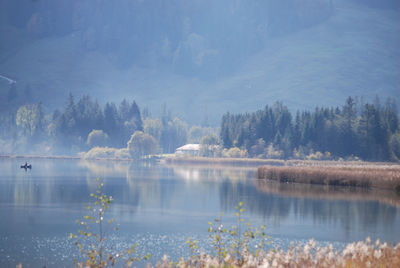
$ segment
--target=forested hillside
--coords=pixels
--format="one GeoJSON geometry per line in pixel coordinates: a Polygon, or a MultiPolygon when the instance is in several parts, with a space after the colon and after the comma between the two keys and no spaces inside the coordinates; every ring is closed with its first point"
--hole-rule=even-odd
{"type": "Polygon", "coordinates": [[[224,1],[150,1],[128,0],[109,1],[47,0],[0,0],[0,74],[15,80],[17,84],[9,85],[7,80],[0,78],[0,100],[3,111],[11,87],[15,88],[20,103],[26,103],[26,98],[35,103],[42,101],[44,109],[49,112],[62,105],[69,92],[78,97],[88,93],[104,105],[108,101],[117,102],[124,98],[134,99],[158,114],[164,102],[179,116],[189,122],[202,123],[206,117],[212,125],[218,125],[220,116],[226,111],[237,112],[249,111],[276,100],[282,100],[293,108],[313,108],[316,102],[326,105],[339,105],[349,94],[363,96],[371,100],[377,95],[398,98],[400,90],[400,14],[398,1],[320,0],[224,1]]]}
{"type": "Polygon", "coordinates": [[[286,106],[279,102],[252,113],[238,114],[226,113],[222,118],[220,136],[223,147],[228,149],[234,147],[242,150],[251,157],[271,158],[330,159],[341,157],[346,158],[360,157],[365,160],[386,161],[400,159],[400,123],[397,106],[393,99],[389,99],[382,105],[378,99],[373,103],[364,103],[362,99],[353,100],[350,96],[342,107],[318,107],[313,111],[298,111],[294,116],[286,106]]]}

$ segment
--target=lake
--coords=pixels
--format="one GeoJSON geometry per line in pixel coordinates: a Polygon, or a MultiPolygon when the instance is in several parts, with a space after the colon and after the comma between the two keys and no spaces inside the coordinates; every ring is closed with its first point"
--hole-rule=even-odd
{"type": "Polygon", "coordinates": [[[71,232],[76,233],[79,227],[75,221],[86,215],[85,206],[91,203],[90,193],[97,191],[95,177],[100,177],[104,183],[103,192],[115,199],[107,214],[120,224],[118,231],[109,233],[110,250],[117,251],[136,243],[139,254],[152,253],[151,262],[156,262],[166,253],[175,260],[180,256],[187,256],[191,253],[185,242],[189,236],[198,240],[200,249],[205,251],[209,250],[207,224],[224,212],[223,223],[228,227],[236,222],[234,214],[235,206],[242,201],[246,210],[244,216],[254,226],[265,224],[273,246],[287,247],[292,242],[303,243],[314,237],[322,246],[331,243],[340,249],[345,243],[362,240],[369,236],[373,240],[377,239],[391,243],[400,242],[400,198],[392,192],[364,190],[335,187],[303,185],[261,181],[255,179],[256,168],[242,167],[207,167],[176,165],[171,167],[160,164],[135,164],[122,162],[28,159],[4,159],[0,160],[0,267],[13,267],[21,261],[24,267],[73,267],[73,258],[79,258],[78,250],[68,236],[71,232]],[[33,169],[26,171],[18,167],[26,161],[33,164],[33,169]]]}

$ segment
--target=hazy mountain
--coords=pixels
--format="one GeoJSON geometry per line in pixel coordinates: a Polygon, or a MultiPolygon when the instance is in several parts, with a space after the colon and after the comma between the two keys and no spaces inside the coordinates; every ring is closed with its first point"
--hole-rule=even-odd
{"type": "MultiPolygon", "coordinates": [[[[146,106],[156,113],[164,103],[184,119],[192,123],[200,122],[207,116],[212,123],[219,123],[220,115],[226,111],[252,111],[276,100],[282,100],[292,108],[312,108],[316,105],[340,105],[348,95],[357,95],[372,98],[378,93],[381,97],[392,96],[400,100],[400,3],[395,0],[380,1],[376,0],[269,0],[240,1],[222,0],[175,0],[171,1],[155,0],[120,0],[116,1],[96,0],[0,0],[0,74],[15,80],[18,89],[22,90],[29,84],[36,102],[40,100],[50,109],[62,105],[69,91],[78,96],[87,93],[101,101],[119,101],[124,97],[135,99],[141,107],[146,106]]],[[[6,80],[0,78],[0,88],[5,92],[9,86],[6,80]]]]}

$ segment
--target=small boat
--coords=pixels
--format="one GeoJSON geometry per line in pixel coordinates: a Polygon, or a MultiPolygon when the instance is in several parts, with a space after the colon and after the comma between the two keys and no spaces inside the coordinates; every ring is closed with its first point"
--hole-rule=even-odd
{"type": "Polygon", "coordinates": [[[26,162],[25,164],[20,166],[20,168],[24,168],[25,170],[33,168],[32,167],[32,166],[30,163],[29,166],[26,162]]]}

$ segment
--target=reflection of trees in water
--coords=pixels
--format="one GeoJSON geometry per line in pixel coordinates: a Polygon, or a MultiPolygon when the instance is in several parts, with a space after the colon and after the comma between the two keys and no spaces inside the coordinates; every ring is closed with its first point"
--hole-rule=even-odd
{"type": "Polygon", "coordinates": [[[90,160],[81,160],[78,162],[78,166],[82,167],[88,170],[91,175],[94,176],[104,177],[105,176],[117,176],[115,175],[121,176],[125,175],[127,171],[128,171],[131,164],[130,162],[105,161],[101,160],[96,161],[90,160]]]}
{"type": "Polygon", "coordinates": [[[249,214],[256,214],[269,219],[278,223],[289,218],[292,213],[294,219],[304,220],[311,219],[316,223],[323,224],[341,224],[346,231],[354,230],[355,226],[360,226],[364,229],[369,229],[374,228],[381,224],[388,227],[394,225],[397,211],[396,207],[375,201],[325,199],[321,198],[317,199],[304,195],[304,197],[298,194],[291,196],[290,194],[280,195],[279,192],[260,192],[254,184],[243,182],[233,184],[229,179],[220,184],[220,201],[222,210],[227,211],[231,211],[237,205],[239,201],[243,201],[249,214]]]}
{"type": "Polygon", "coordinates": [[[133,195],[137,196],[136,206],[140,203],[143,207],[156,207],[163,208],[168,206],[171,201],[171,199],[175,192],[175,184],[170,178],[171,170],[159,166],[155,167],[152,167],[140,165],[131,166],[127,176],[127,183],[129,191],[128,195],[133,195]]]}
{"type": "Polygon", "coordinates": [[[162,196],[160,183],[157,181],[160,176],[160,172],[156,169],[150,168],[145,165],[135,165],[127,163],[121,163],[101,161],[84,161],[76,165],[70,161],[49,161],[45,160],[41,166],[41,175],[31,178],[27,178],[26,174],[18,175],[19,173],[13,174],[9,183],[0,188],[0,200],[5,203],[13,199],[14,205],[30,205],[47,204],[67,206],[72,206],[75,204],[80,208],[83,204],[91,202],[90,193],[94,193],[97,189],[94,180],[98,176],[105,183],[104,192],[114,197],[116,202],[124,205],[137,207],[140,201],[150,200],[162,196]]]}
{"type": "MultiPolygon", "coordinates": [[[[174,208],[178,206],[183,206],[178,196],[184,191],[188,190],[203,194],[200,198],[207,199],[217,191],[221,210],[230,213],[239,202],[243,200],[248,214],[262,216],[278,223],[288,219],[300,220],[311,219],[316,223],[327,224],[339,224],[349,231],[357,227],[370,230],[379,226],[390,228],[395,224],[399,199],[386,193],[375,195],[368,191],[362,190],[358,191],[353,189],[346,191],[341,188],[332,188],[321,186],[316,188],[308,185],[269,183],[254,179],[254,169],[222,167],[218,168],[203,167],[169,166],[106,162],[95,162],[78,166],[71,162],[49,161],[44,166],[43,177],[28,178],[24,175],[13,174],[9,183],[5,183],[0,189],[0,200],[3,204],[12,201],[16,205],[30,205],[49,204],[70,207],[82,208],[84,204],[91,202],[90,193],[95,191],[92,184],[95,177],[100,176],[105,183],[104,191],[115,198],[115,213],[120,213],[128,216],[135,213],[138,207],[153,209],[174,208]],[[96,169],[99,173],[93,173],[96,169]]],[[[189,202],[203,202],[197,197],[189,202]]]]}
{"type": "Polygon", "coordinates": [[[397,210],[400,206],[400,197],[393,191],[382,190],[376,189],[372,190],[354,187],[329,186],[302,184],[288,184],[270,181],[260,180],[256,180],[256,186],[259,191],[265,194],[273,194],[292,199],[295,205],[293,207],[295,215],[304,215],[304,217],[312,216],[314,221],[324,223],[328,222],[333,223],[339,222],[349,229],[354,222],[348,222],[349,220],[358,221],[365,227],[369,227],[376,226],[379,222],[390,223],[394,221],[396,216],[397,210]]]}
{"type": "Polygon", "coordinates": [[[179,164],[177,165],[169,165],[176,175],[181,178],[190,181],[208,182],[209,181],[219,181],[225,179],[227,179],[233,182],[238,181],[242,181],[247,178],[255,176],[256,168],[242,168],[212,167],[204,167],[193,165],[183,165],[179,164]]]}
{"type": "Polygon", "coordinates": [[[243,201],[247,212],[251,214],[257,214],[265,217],[274,218],[286,218],[289,214],[291,204],[289,199],[283,199],[277,195],[260,194],[254,186],[247,182],[240,182],[233,185],[229,180],[225,180],[220,186],[220,205],[223,211],[233,211],[234,207],[241,201],[243,201]]]}

